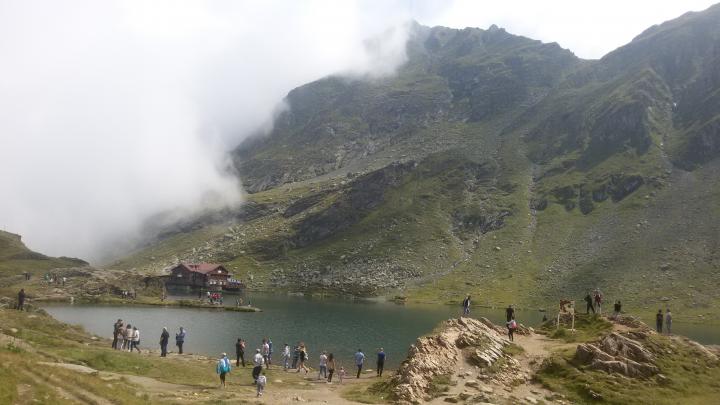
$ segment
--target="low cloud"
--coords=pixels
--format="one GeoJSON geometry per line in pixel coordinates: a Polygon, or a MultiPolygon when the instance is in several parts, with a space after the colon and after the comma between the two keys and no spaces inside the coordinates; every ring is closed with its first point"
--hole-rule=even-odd
{"type": "Polygon", "coordinates": [[[73,1],[65,2],[21,0],[0,3],[0,190],[0,228],[22,234],[31,248],[53,255],[74,255],[92,259],[100,258],[112,247],[127,246],[147,217],[173,208],[186,213],[211,205],[230,205],[242,202],[242,191],[235,175],[229,169],[227,152],[249,134],[269,124],[284,95],[294,87],[336,72],[369,75],[389,74],[404,58],[405,34],[402,25],[410,15],[394,2],[268,1],[225,1],[203,2],[161,1],[73,1]],[[373,43],[366,40],[385,34],[385,40],[373,43]]]}

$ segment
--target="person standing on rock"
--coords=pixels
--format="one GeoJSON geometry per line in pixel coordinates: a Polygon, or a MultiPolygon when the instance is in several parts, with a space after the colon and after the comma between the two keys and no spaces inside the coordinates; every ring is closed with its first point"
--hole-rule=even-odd
{"type": "Polygon", "coordinates": [[[231,365],[226,353],[222,353],[221,357],[218,361],[216,368],[216,372],[219,376],[220,380],[220,387],[225,388],[226,386],[226,374],[231,371],[231,365]]]}
{"type": "MultiPolygon", "coordinates": [[[[114,324],[113,329],[113,335],[112,348],[115,349],[119,349],[118,345],[120,340],[122,340],[120,337],[122,333],[122,329],[123,325],[122,319],[118,319],[116,323],[114,324]]],[[[122,345],[120,342],[120,346],[122,345]]]]}
{"type": "Polygon", "coordinates": [[[239,337],[235,345],[236,349],[236,367],[239,367],[242,361],[242,366],[244,369],[245,365],[244,355],[245,351],[245,341],[240,338],[239,337]]]}
{"type": "Polygon", "coordinates": [[[180,327],[178,333],[176,333],[176,345],[178,348],[178,352],[179,354],[183,354],[183,347],[186,336],[186,332],[183,327],[180,327]]]}
{"type": "Polygon", "coordinates": [[[159,344],[160,344],[161,352],[161,357],[166,357],[167,355],[167,348],[169,341],[169,333],[167,329],[167,327],[163,327],[163,331],[162,331],[159,344]]]}
{"type": "Polygon", "coordinates": [[[510,304],[506,309],[506,322],[510,322],[515,316],[515,312],[514,308],[512,304],[510,304]]]}
{"type": "Polygon", "coordinates": [[[506,325],[508,329],[508,337],[511,342],[515,341],[514,340],[514,332],[517,327],[517,324],[514,318],[507,322],[506,325]]]}
{"type": "Polygon", "coordinates": [[[358,349],[354,356],[355,358],[355,362],[357,369],[357,378],[359,379],[360,377],[364,362],[365,358],[365,356],[361,349],[358,349]]]}
{"type": "Polygon", "coordinates": [[[377,377],[381,377],[384,370],[384,365],[386,357],[386,355],[383,349],[384,348],[379,348],[378,352],[377,353],[377,377]]]}
{"type": "Polygon", "coordinates": [[[24,290],[24,288],[23,288],[19,291],[18,296],[18,301],[17,310],[22,311],[23,311],[24,307],[25,297],[26,299],[26,294],[24,290]]]}
{"type": "Polygon", "coordinates": [[[470,295],[467,295],[467,296],[463,301],[462,305],[463,309],[463,316],[465,316],[469,315],[470,311],[471,299],[470,295]]]}
{"type": "Polygon", "coordinates": [[[665,320],[665,325],[667,334],[669,335],[673,332],[671,332],[672,324],[672,315],[670,309],[668,309],[670,308],[666,309],[665,320]]]}
{"type": "Polygon", "coordinates": [[[602,294],[599,289],[597,287],[594,293],[594,301],[596,309],[599,314],[602,314],[602,304],[603,298],[602,294]]]}
{"type": "Polygon", "coordinates": [[[256,349],[256,353],[253,358],[253,364],[254,366],[252,371],[252,375],[254,380],[254,384],[257,384],[257,381],[260,374],[262,370],[262,368],[264,364],[264,357],[261,353],[260,349],[256,349]]]}
{"type": "Polygon", "coordinates": [[[595,309],[593,305],[593,299],[589,291],[583,300],[586,302],[586,314],[589,314],[591,310],[594,315],[595,313],[595,309]]]}
{"type": "Polygon", "coordinates": [[[662,310],[663,309],[659,309],[657,314],[656,315],[656,330],[658,333],[662,333],[663,329],[663,320],[664,318],[662,310]]]}

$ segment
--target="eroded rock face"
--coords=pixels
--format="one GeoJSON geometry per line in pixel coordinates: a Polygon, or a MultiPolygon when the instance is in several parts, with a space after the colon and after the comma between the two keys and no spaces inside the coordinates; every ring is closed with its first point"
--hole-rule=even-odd
{"type": "Polygon", "coordinates": [[[468,318],[445,320],[437,334],[420,338],[410,348],[407,358],[400,367],[393,379],[395,387],[393,392],[397,400],[401,403],[419,403],[430,399],[428,394],[433,380],[436,377],[453,373],[460,358],[466,352],[472,361],[485,366],[491,365],[503,355],[503,347],[509,343],[506,339],[492,327],[487,326],[492,324],[485,319],[479,320],[468,318]]]}
{"type": "Polygon", "coordinates": [[[647,378],[659,373],[659,369],[655,364],[656,359],[654,354],[642,345],[641,341],[646,337],[646,332],[633,332],[625,334],[614,332],[593,343],[587,343],[579,345],[575,355],[575,359],[593,369],[623,374],[628,377],[639,378],[647,378]]]}

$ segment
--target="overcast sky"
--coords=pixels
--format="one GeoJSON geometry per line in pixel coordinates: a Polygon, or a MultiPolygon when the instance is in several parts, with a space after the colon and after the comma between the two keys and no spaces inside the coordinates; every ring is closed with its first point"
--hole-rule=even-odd
{"type": "Polygon", "coordinates": [[[388,74],[404,59],[402,22],[415,18],[421,24],[485,28],[494,23],[512,32],[548,42],[556,42],[584,58],[596,58],[627,42],[649,26],[713,4],[709,1],[503,1],[344,1],[334,0],[192,1],[0,0],[0,228],[22,234],[31,248],[49,254],[97,258],[107,245],[131,238],[147,216],[171,208],[190,210],[209,204],[238,203],[243,194],[235,178],[227,172],[226,152],[252,131],[268,125],[283,96],[293,87],[335,72],[378,75],[388,74]],[[385,39],[383,48],[366,51],[362,40],[383,34],[385,39]]]}

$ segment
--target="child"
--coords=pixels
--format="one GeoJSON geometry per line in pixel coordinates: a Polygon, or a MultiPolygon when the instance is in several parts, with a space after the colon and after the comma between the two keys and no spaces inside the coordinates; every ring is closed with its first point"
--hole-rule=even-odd
{"type": "Polygon", "coordinates": [[[507,322],[508,333],[508,337],[511,342],[514,341],[514,332],[517,327],[517,323],[516,323],[515,319],[511,319],[511,321],[509,322],[507,322]]]}
{"type": "Polygon", "coordinates": [[[342,365],[339,370],[338,375],[340,383],[341,384],[342,384],[346,373],[344,368],[342,365]]]}
{"type": "Polygon", "coordinates": [[[267,382],[267,379],[265,375],[265,371],[262,371],[261,375],[259,377],[258,375],[257,383],[256,388],[257,386],[257,395],[255,396],[259,397],[262,396],[267,382]]]}

